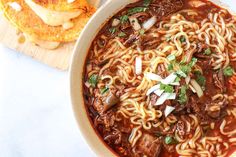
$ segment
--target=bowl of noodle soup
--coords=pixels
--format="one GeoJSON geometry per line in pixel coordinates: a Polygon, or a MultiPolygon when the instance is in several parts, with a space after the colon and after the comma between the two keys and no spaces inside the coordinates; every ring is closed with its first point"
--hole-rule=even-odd
{"type": "Polygon", "coordinates": [[[219,1],[193,0],[111,0],[104,4],[92,17],[81,34],[75,47],[70,70],[70,77],[71,99],[75,115],[79,128],[87,142],[97,156],[126,156],[137,157],[145,156],[149,157],[186,156],[219,156],[224,157],[235,156],[236,146],[236,17],[227,5],[219,1]]]}

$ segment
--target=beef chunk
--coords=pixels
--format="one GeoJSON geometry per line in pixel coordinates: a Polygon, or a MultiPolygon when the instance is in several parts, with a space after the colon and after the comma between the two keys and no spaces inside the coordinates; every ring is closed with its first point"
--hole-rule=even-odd
{"type": "Polygon", "coordinates": [[[120,131],[116,129],[115,128],[112,132],[108,132],[110,133],[104,137],[104,139],[107,143],[112,144],[113,144],[117,145],[121,143],[122,135],[120,131]]]}
{"type": "Polygon", "coordinates": [[[223,92],[225,91],[225,85],[223,71],[221,68],[217,74],[213,74],[214,84],[214,85],[220,89],[222,93],[223,92]]]}
{"type": "Polygon", "coordinates": [[[106,127],[103,129],[110,129],[110,127],[112,127],[114,125],[115,121],[115,116],[113,111],[109,111],[107,112],[105,113],[107,114],[103,114],[95,118],[94,123],[95,127],[99,126],[97,125],[102,125],[106,127]]]}
{"type": "Polygon", "coordinates": [[[151,9],[151,13],[152,15],[156,15],[159,19],[160,18],[164,16],[167,16],[178,11],[183,8],[183,1],[181,0],[153,0],[151,4],[150,5],[151,9]]]}
{"type": "Polygon", "coordinates": [[[164,142],[163,141],[163,145],[167,152],[170,153],[174,153],[175,151],[175,145],[168,145],[164,142]]]}
{"type": "Polygon", "coordinates": [[[147,134],[143,134],[141,139],[140,140],[138,144],[137,149],[142,152],[149,157],[158,157],[161,151],[161,145],[162,147],[161,141],[157,138],[146,133],[147,134]]]}

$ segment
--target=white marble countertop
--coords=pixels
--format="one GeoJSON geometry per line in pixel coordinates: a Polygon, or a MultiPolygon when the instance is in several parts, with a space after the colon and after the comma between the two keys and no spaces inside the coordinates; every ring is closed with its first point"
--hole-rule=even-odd
{"type": "MultiPolygon", "coordinates": [[[[69,98],[69,85],[68,72],[62,72],[37,62],[31,58],[15,52],[1,46],[0,47],[0,157],[91,157],[95,156],[88,146],[78,130],[73,114],[69,98]]],[[[222,0],[225,2],[236,10],[235,0],[222,0]]]]}
{"type": "Polygon", "coordinates": [[[69,93],[68,72],[62,72],[37,62],[31,58],[15,52],[1,46],[0,47],[0,157],[86,157],[91,157],[95,156],[82,137],[79,131],[74,118],[69,98],[69,93]]]}

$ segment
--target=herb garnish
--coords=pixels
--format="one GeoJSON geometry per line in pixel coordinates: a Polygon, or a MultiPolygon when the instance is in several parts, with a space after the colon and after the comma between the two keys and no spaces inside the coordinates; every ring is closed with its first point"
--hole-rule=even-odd
{"type": "Polygon", "coordinates": [[[108,90],[109,92],[109,88],[107,86],[105,87],[100,90],[101,92],[101,94],[105,94],[108,90]]]}
{"type": "Polygon", "coordinates": [[[183,105],[185,102],[186,104],[188,97],[187,99],[186,89],[187,91],[187,86],[185,85],[181,87],[179,97],[178,102],[183,105]]]}
{"type": "Polygon", "coordinates": [[[178,142],[174,137],[170,136],[166,136],[165,139],[165,144],[169,145],[172,144],[177,144],[178,142]]]}
{"type": "Polygon", "coordinates": [[[129,16],[128,15],[124,15],[120,17],[120,20],[122,24],[128,22],[129,16]]]}
{"type": "Polygon", "coordinates": [[[140,12],[144,12],[149,8],[143,7],[136,7],[128,10],[128,15],[132,15],[140,12]]]}
{"type": "Polygon", "coordinates": [[[112,28],[109,28],[109,32],[112,34],[113,34],[118,30],[114,27],[110,27],[112,28]]]}
{"type": "Polygon", "coordinates": [[[223,68],[223,74],[226,76],[232,76],[234,74],[234,70],[231,66],[227,66],[224,70],[223,68]]]}
{"type": "Polygon", "coordinates": [[[174,91],[174,90],[173,86],[167,85],[160,83],[160,89],[165,91],[167,93],[173,93],[174,91]]]}
{"type": "Polygon", "coordinates": [[[143,5],[147,7],[150,5],[151,1],[152,0],[144,0],[143,5]]]}
{"type": "Polygon", "coordinates": [[[207,48],[206,51],[205,49],[203,54],[206,55],[210,55],[212,53],[210,48],[207,48]]]}
{"type": "Polygon", "coordinates": [[[94,88],[96,87],[98,80],[98,75],[92,74],[94,75],[91,75],[88,81],[90,85],[94,88]]]}
{"type": "Polygon", "coordinates": [[[127,35],[123,32],[120,32],[118,35],[119,37],[123,37],[127,35]]]}

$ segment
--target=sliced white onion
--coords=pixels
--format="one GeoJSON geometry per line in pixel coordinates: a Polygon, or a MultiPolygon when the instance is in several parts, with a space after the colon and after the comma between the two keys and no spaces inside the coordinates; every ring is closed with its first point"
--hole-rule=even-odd
{"type": "Polygon", "coordinates": [[[9,2],[8,5],[13,9],[16,11],[21,11],[22,9],[22,8],[19,3],[15,2],[9,2]]]}
{"type": "Polygon", "coordinates": [[[135,72],[138,76],[139,75],[142,73],[142,60],[141,56],[137,56],[139,57],[136,57],[135,66],[135,72]]]}
{"type": "Polygon", "coordinates": [[[161,96],[163,94],[164,90],[157,89],[157,90],[154,91],[154,92],[157,96],[161,96]]]}
{"type": "Polygon", "coordinates": [[[153,73],[152,73],[149,72],[145,74],[146,77],[151,80],[157,81],[161,81],[162,80],[161,76],[158,75],[153,73]]]}
{"type": "Polygon", "coordinates": [[[164,112],[166,118],[171,112],[172,112],[176,109],[175,108],[171,106],[166,106],[165,111],[164,112]]]}
{"type": "Polygon", "coordinates": [[[163,93],[159,98],[155,104],[156,106],[161,105],[167,100],[172,100],[176,98],[176,94],[174,93],[163,93]]]}
{"type": "Polygon", "coordinates": [[[190,76],[187,76],[185,79],[186,84],[188,85],[190,81],[190,76]]]}
{"type": "Polygon", "coordinates": [[[196,93],[196,91],[191,84],[190,86],[189,84],[190,89],[194,92],[192,93],[196,93]]]}
{"type": "Polygon", "coordinates": [[[136,31],[141,29],[141,27],[139,23],[137,18],[133,17],[129,17],[129,20],[131,24],[134,29],[135,31],[136,29],[136,31]]]}
{"type": "Polygon", "coordinates": [[[196,80],[192,79],[190,81],[191,84],[195,90],[199,98],[203,96],[204,95],[202,89],[198,83],[197,84],[196,80]]]}
{"type": "Polygon", "coordinates": [[[169,84],[174,83],[174,82],[177,77],[178,76],[173,73],[171,73],[171,74],[161,81],[161,83],[168,85],[169,84]]]}
{"type": "Polygon", "coordinates": [[[177,86],[181,85],[180,84],[179,82],[172,82],[174,83],[170,83],[170,85],[177,86]]]}
{"type": "Polygon", "coordinates": [[[91,85],[87,80],[85,83],[85,85],[88,89],[91,85]]]}
{"type": "Polygon", "coordinates": [[[160,84],[159,84],[157,85],[156,85],[152,87],[147,91],[146,95],[148,96],[149,95],[155,91],[159,89],[160,89],[160,84]]]}
{"type": "Polygon", "coordinates": [[[156,16],[154,16],[152,17],[143,23],[143,28],[147,30],[149,30],[157,21],[157,20],[156,16]]]}
{"type": "Polygon", "coordinates": [[[114,20],[113,18],[112,25],[114,27],[115,27],[119,25],[120,24],[120,20],[115,18],[114,20]]]}

